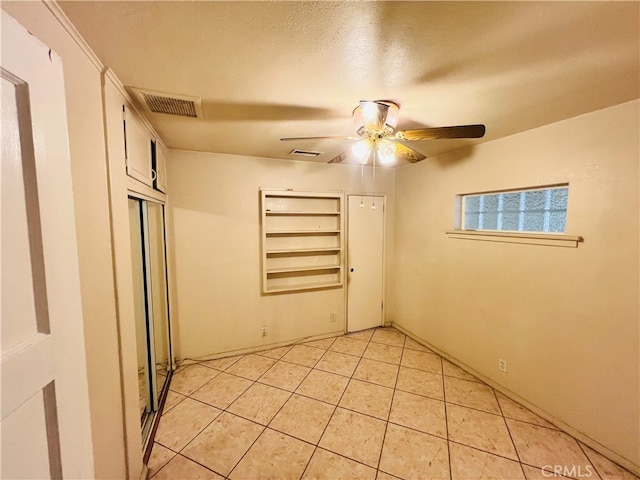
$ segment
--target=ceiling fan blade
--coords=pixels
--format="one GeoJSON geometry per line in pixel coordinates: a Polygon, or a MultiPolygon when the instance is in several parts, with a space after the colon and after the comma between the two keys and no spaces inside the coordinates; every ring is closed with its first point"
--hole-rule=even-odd
{"type": "Polygon", "coordinates": [[[406,130],[396,132],[395,136],[397,139],[410,141],[417,140],[442,139],[471,138],[480,138],[484,136],[485,132],[485,126],[481,124],[475,125],[453,126],[443,127],[427,128],[406,130]]]}
{"type": "Polygon", "coordinates": [[[349,152],[345,151],[340,154],[329,161],[327,163],[331,164],[332,163],[341,163],[347,159],[349,158],[349,152]]]}
{"type": "Polygon", "coordinates": [[[360,137],[344,136],[315,136],[311,137],[287,137],[279,139],[282,141],[287,141],[308,140],[321,140],[325,139],[342,140],[360,140],[360,137]]]}
{"type": "Polygon", "coordinates": [[[415,163],[419,161],[423,160],[427,157],[419,152],[396,141],[395,155],[408,161],[412,163],[415,163]]]}

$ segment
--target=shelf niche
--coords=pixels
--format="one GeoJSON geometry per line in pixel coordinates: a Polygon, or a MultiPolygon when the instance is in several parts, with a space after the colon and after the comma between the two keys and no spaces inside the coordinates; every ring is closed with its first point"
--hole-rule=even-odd
{"type": "Polygon", "coordinates": [[[343,193],[315,192],[301,192],[297,191],[261,189],[262,263],[262,291],[266,294],[341,287],[343,283],[343,222],[342,213],[344,198],[343,193]]]}

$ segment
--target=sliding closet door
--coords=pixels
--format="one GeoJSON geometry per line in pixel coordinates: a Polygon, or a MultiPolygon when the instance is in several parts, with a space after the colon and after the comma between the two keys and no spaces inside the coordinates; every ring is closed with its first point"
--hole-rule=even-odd
{"type": "Polygon", "coordinates": [[[159,418],[156,414],[160,409],[167,390],[172,366],[169,328],[164,223],[164,205],[145,199],[129,197],[129,208],[135,315],[138,356],[138,376],[140,395],[140,410],[143,444],[147,446],[146,450],[148,455],[151,440],[159,418]]]}
{"type": "Polygon", "coordinates": [[[165,247],[164,226],[164,208],[161,204],[150,202],[145,202],[147,210],[148,240],[148,250],[152,301],[153,307],[152,318],[154,356],[155,395],[157,405],[170,368],[170,351],[168,313],[165,247]]]}
{"type": "Polygon", "coordinates": [[[145,273],[146,275],[144,247],[142,201],[130,197],[128,201],[129,209],[130,233],[133,277],[136,336],[139,392],[139,403],[141,422],[144,426],[146,418],[151,412],[152,408],[150,390],[149,353],[146,287],[145,273]]]}

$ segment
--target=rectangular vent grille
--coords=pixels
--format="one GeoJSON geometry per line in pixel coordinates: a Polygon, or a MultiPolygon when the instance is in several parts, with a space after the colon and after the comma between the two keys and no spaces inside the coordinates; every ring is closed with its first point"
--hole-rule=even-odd
{"type": "Polygon", "coordinates": [[[191,100],[187,100],[143,93],[143,97],[150,111],[156,113],[160,113],[183,116],[197,118],[198,116],[195,102],[191,100]]]}
{"type": "Polygon", "coordinates": [[[126,88],[136,99],[139,104],[145,111],[153,113],[159,113],[194,118],[203,118],[202,101],[200,97],[196,96],[155,91],[128,86],[126,88]]]}
{"type": "Polygon", "coordinates": [[[324,152],[313,151],[301,150],[299,149],[295,149],[290,152],[290,155],[304,156],[311,157],[316,157],[322,154],[324,152]]]}

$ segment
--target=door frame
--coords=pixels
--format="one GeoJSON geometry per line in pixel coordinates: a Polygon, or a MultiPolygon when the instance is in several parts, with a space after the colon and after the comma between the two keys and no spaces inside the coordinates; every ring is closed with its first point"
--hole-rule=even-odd
{"type": "Polygon", "coordinates": [[[346,213],[345,218],[345,252],[344,305],[344,315],[345,321],[344,330],[346,335],[349,331],[348,305],[349,273],[349,257],[350,235],[349,227],[350,223],[349,204],[349,197],[373,197],[382,199],[383,217],[382,234],[382,293],[381,326],[386,326],[386,250],[387,244],[386,240],[387,232],[387,218],[386,211],[387,201],[386,194],[382,193],[347,193],[345,196],[346,213]]]}

